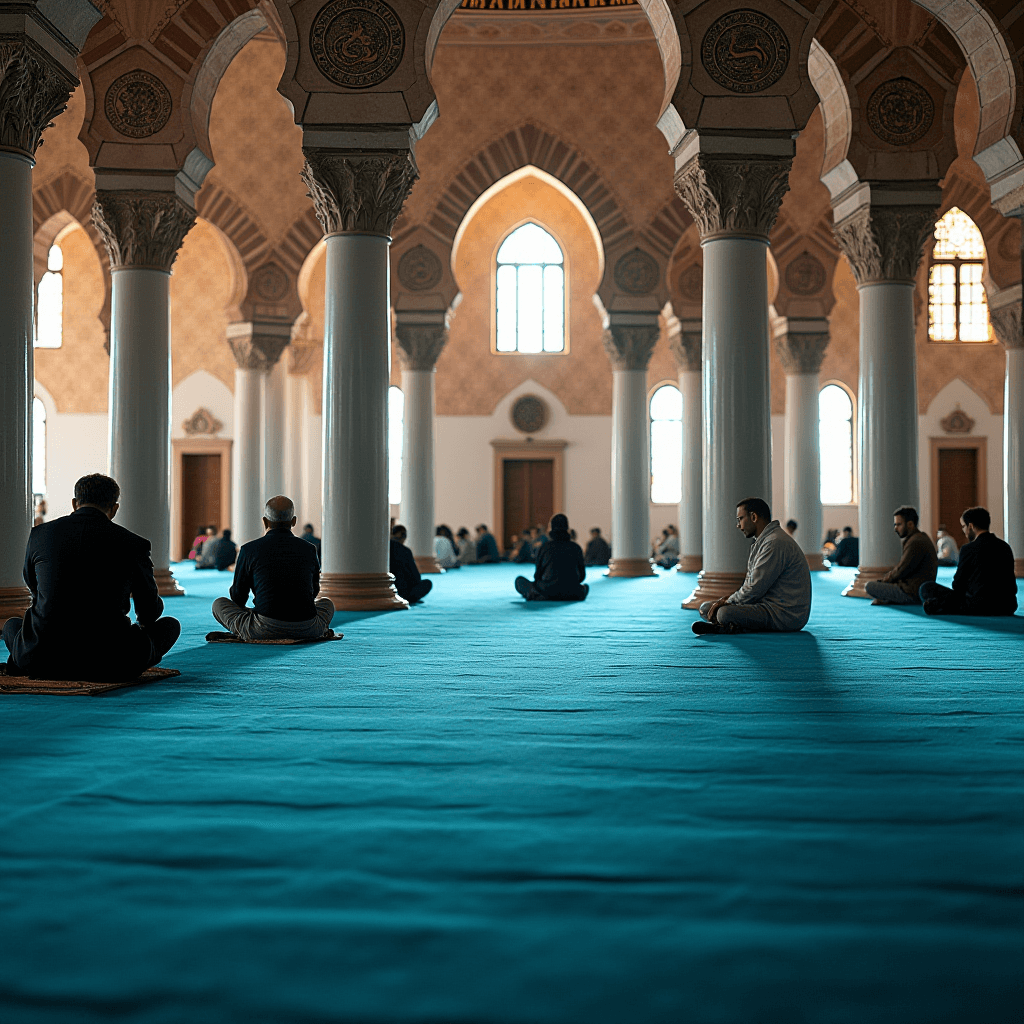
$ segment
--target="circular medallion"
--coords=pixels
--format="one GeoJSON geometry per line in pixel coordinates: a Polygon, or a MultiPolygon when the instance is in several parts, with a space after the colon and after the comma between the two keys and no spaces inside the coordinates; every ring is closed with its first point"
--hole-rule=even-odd
{"type": "Polygon", "coordinates": [[[659,279],[659,268],[657,262],[648,254],[637,248],[621,256],[614,267],[614,279],[616,286],[626,293],[636,295],[647,295],[656,289],[659,279]]]}
{"type": "Polygon", "coordinates": [[[278,302],[285,296],[288,286],[288,278],[284,271],[274,263],[268,263],[254,271],[251,281],[252,288],[261,299],[268,302],[278,302]]]}
{"type": "Polygon", "coordinates": [[[934,103],[929,93],[920,85],[910,79],[901,77],[882,83],[872,93],[867,105],[867,122],[874,134],[884,142],[894,146],[905,146],[920,140],[931,128],[934,116],[934,103]]]}
{"type": "Polygon", "coordinates": [[[443,270],[440,259],[429,249],[421,244],[405,252],[399,260],[397,271],[400,283],[410,291],[424,291],[434,287],[441,281],[443,270]]]}
{"type": "Polygon", "coordinates": [[[404,53],[404,28],[394,10],[382,0],[331,0],[317,14],[310,30],[310,50],[319,71],[332,82],[347,88],[358,89],[371,87],[387,79],[398,68],[404,53]]]}
{"type": "Polygon", "coordinates": [[[527,434],[537,432],[545,426],[548,418],[548,410],[546,404],[538,397],[534,395],[525,395],[516,400],[512,408],[511,415],[513,425],[520,431],[527,434]]]}
{"type": "Polygon", "coordinates": [[[700,265],[695,264],[687,268],[679,277],[679,287],[682,298],[689,302],[698,303],[702,302],[703,292],[702,269],[700,265]]]}
{"type": "Polygon", "coordinates": [[[716,83],[736,93],[753,93],[762,91],[777,83],[788,67],[790,48],[788,38],[780,26],[769,17],[754,10],[735,10],[717,19],[706,32],[701,47],[701,61],[706,71],[716,83]]]}
{"type": "Polygon", "coordinates": [[[108,88],[105,96],[104,109],[107,120],[115,130],[126,137],[138,139],[150,137],[165,127],[171,115],[172,101],[169,91],[159,78],[145,70],[135,70],[118,77],[108,88]]]}
{"type": "Polygon", "coordinates": [[[785,273],[785,281],[788,288],[794,295],[807,296],[817,294],[824,287],[827,275],[824,265],[811,253],[804,251],[787,266],[785,273]]]}

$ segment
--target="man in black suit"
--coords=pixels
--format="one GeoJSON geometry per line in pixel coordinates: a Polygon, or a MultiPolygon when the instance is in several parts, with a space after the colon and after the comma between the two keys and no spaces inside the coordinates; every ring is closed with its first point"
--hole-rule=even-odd
{"type": "Polygon", "coordinates": [[[9,651],[8,673],[43,678],[118,682],[133,679],[160,661],[177,640],[181,626],[175,618],[161,616],[163,606],[154,577],[150,542],[113,523],[120,495],[118,484],[106,475],[92,474],[77,480],[72,514],[35,527],[30,533],[23,574],[34,600],[23,619],[9,618],[3,626],[3,639],[9,651]],[[134,599],[136,624],[129,622],[130,599],[134,599]]]}
{"type": "Polygon", "coordinates": [[[829,557],[830,564],[849,567],[856,567],[859,563],[859,538],[854,537],[852,528],[846,525],[842,532],[842,537],[829,557]]]}
{"type": "Polygon", "coordinates": [[[419,603],[432,588],[432,581],[423,580],[411,550],[406,546],[407,530],[402,524],[396,524],[392,530],[389,555],[389,569],[394,578],[394,585],[398,595],[411,604],[419,603]]]}
{"type": "Polygon", "coordinates": [[[1012,616],[1017,610],[1017,585],[1014,573],[1014,555],[1009,545],[990,532],[991,518],[987,509],[976,507],[965,511],[961,517],[961,525],[968,542],[960,549],[958,566],[950,589],[933,582],[923,583],[918,590],[925,612],[930,615],[1012,616]]]}

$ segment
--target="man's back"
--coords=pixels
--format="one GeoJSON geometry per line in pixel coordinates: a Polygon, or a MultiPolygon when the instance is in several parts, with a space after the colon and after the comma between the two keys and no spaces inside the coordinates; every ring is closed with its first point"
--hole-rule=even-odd
{"type": "Polygon", "coordinates": [[[596,536],[590,540],[587,546],[585,560],[585,564],[595,566],[608,564],[611,554],[611,550],[606,540],[601,536],[596,536]]]}
{"type": "Polygon", "coordinates": [[[234,579],[229,593],[232,601],[243,608],[252,590],[254,609],[258,615],[283,622],[303,622],[315,618],[317,612],[314,602],[319,589],[319,562],[313,546],[299,539],[288,529],[270,529],[265,536],[242,546],[237,558],[234,579]]]}
{"type": "Polygon", "coordinates": [[[476,561],[479,563],[492,563],[500,561],[500,556],[494,536],[489,532],[483,532],[479,537],[476,547],[476,561]]]}
{"type": "Polygon", "coordinates": [[[850,567],[859,565],[859,538],[848,536],[844,536],[837,545],[833,555],[829,560],[836,565],[850,567]]]}
{"type": "Polygon", "coordinates": [[[544,544],[538,556],[534,582],[536,588],[548,597],[576,598],[582,594],[581,584],[585,576],[585,571],[583,551],[578,544],[570,540],[567,534],[563,537],[556,534],[544,544]]]}
{"type": "Polygon", "coordinates": [[[214,549],[214,565],[217,570],[224,570],[228,568],[236,561],[237,551],[237,547],[231,539],[227,537],[221,537],[218,540],[214,549]]]}
{"type": "Polygon", "coordinates": [[[953,581],[953,591],[962,597],[969,610],[988,615],[1011,615],[1017,610],[1017,586],[1014,574],[1014,561],[1012,549],[1006,542],[989,532],[985,532],[960,549],[958,568],[953,581]]]}
{"type": "Polygon", "coordinates": [[[411,587],[420,582],[421,575],[411,550],[400,541],[393,537],[390,539],[389,554],[389,570],[395,578],[396,591],[401,594],[409,591],[411,587]]]}

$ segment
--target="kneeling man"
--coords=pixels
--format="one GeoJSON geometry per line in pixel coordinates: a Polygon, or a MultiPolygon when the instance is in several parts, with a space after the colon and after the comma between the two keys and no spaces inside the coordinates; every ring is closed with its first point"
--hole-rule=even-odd
{"type": "Polygon", "coordinates": [[[555,601],[583,601],[587,596],[590,588],[583,582],[586,572],[584,555],[581,547],[571,539],[567,517],[563,514],[557,514],[551,518],[548,542],[540,546],[533,582],[521,576],[516,579],[515,588],[528,601],[540,600],[555,601]]]}
{"type": "Polygon", "coordinates": [[[9,618],[3,626],[3,639],[9,651],[8,674],[54,679],[112,682],[130,681],[158,663],[178,639],[181,624],[173,617],[160,618],[163,609],[150,556],[150,542],[111,522],[119,509],[120,486],[110,477],[94,473],[77,480],[72,514],[35,527],[30,533],[24,567],[25,580],[34,600],[23,619],[9,618]],[[134,599],[136,623],[132,624],[127,616],[134,599]]]}
{"type": "Polygon", "coordinates": [[[242,546],[238,554],[229,598],[218,598],[213,605],[213,615],[224,627],[244,640],[315,639],[327,634],[335,609],[329,598],[315,599],[319,589],[320,566],[315,547],[291,533],[296,521],[292,500],[283,496],[277,496],[267,501],[263,519],[265,536],[242,546]],[[254,608],[245,607],[251,590],[254,608]]]}
{"type": "Polygon", "coordinates": [[[811,604],[811,577],[806,557],[797,543],[771,516],[769,505],[761,498],[747,498],[737,505],[737,528],[749,539],[753,539],[746,578],[741,588],[728,597],[701,605],[699,612],[703,621],[693,622],[692,631],[698,634],[801,630],[808,621],[811,604]]]}

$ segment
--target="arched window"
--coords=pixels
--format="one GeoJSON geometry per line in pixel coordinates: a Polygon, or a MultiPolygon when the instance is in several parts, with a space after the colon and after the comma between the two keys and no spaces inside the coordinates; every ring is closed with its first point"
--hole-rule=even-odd
{"type": "Polygon", "coordinates": [[[45,496],[46,492],[46,412],[43,402],[36,396],[33,401],[32,436],[32,491],[35,496],[45,496]]]}
{"type": "Polygon", "coordinates": [[[651,501],[660,504],[678,504],[681,500],[682,434],[682,398],[680,390],[675,385],[665,384],[655,389],[650,402],[651,501]]]}
{"type": "Polygon", "coordinates": [[[935,225],[935,238],[929,271],[929,339],[934,342],[986,342],[991,339],[987,304],[982,280],[983,266],[986,254],[982,235],[972,219],[959,208],[953,207],[935,225]]]}
{"type": "Polygon", "coordinates": [[[496,290],[496,348],[498,352],[543,353],[563,352],[565,348],[565,289],[564,256],[556,240],[536,223],[526,223],[512,231],[504,240],[497,253],[496,290]]]}
{"type": "Polygon", "coordinates": [[[389,503],[394,505],[401,504],[402,486],[404,407],[404,394],[398,386],[390,386],[388,394],[389,491],[389,503]]]}
{"type": "Polygon", "coordinates": [[[47,270],[40,280],[37,291],[37,307],[35,348],[59,348],[62,344],[63,296],[63,254],[59,245],[55,244],[49,248],[47,260],[47,270]]]}
{"type": "Polygon", "coordinates": [[[849,393],[842,387],[836,384],[828,384],[819,392],[820,495],[820,503],[831,505],[852,503],[854,499],[854,481],[853,404],[849,393]]]}

